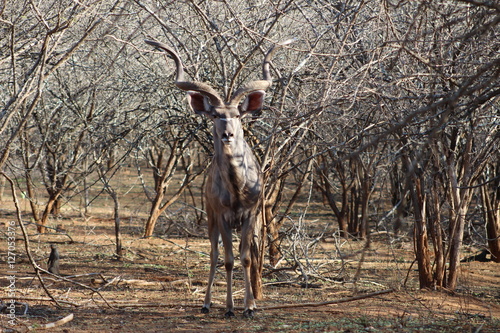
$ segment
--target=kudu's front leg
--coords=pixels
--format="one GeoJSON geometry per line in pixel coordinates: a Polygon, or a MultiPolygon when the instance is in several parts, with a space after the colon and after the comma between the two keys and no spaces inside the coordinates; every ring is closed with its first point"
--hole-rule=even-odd
{"type": "Polygon", "coordinates": [[[201,310],[202,313],[209,313],[209,311],[211,304],[212,289],[216,271],[216,267],[218,259],[219,253],[218,244],[219,236],[219,232],[218,228],[215,224],[209,223],[209,239],[211,244],[210,261],[210,269],[207,287],[206,293],[203,306],[201,310]]]}
{"type": "Polygon", "coordinates": [[[247,318],[253,317],[254,313],[256,307],[251,283],[251,266],[252,262],[251,251],[251,243],[253,236],[253,228],[251,223],[248,225],[243,227],[242,230],[240,251],[240,255],[242,267],[244,275],[244,285],[245,289],[244,304],[244,310],[243,315],[247,318]]]}
{"type": "Polygon", "coordinates": [[[234,311],[234,304],[232,290],[232,283],[234,263],[234,257],[232,247],[232,231],[230,227],[226,223],[224,230],[221,230],[221,236],[224,248],[224,263],[226,271],[227,292],[226,295],[226,308],[227,310],[225,314],[227,318],[235,316],[234,311]]]}

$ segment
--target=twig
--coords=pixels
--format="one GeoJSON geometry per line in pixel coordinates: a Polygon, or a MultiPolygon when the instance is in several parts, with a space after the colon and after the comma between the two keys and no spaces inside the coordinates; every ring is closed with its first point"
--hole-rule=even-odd
{"type": "MultiPolygon", "coordinates": [[[[11,297],[1,297],[0,299],[5,300],[9,300],[14,299],[12,300],[29,301],[50,302],[54,302],[51,298],[41,297],[28,297],[18,296],[15,296],[11,297]]],[[[65,304],[71,305],[75,307],[78,307],[82,305],[73,302],[61,300],[58,300],[58,302],[65,304]]]]}
{"type": "Polygon", "coordinates": [[[102,273],[97,272],[93,272],[91,273],[80,274],[74,275],[66,275],[65,278],[74,278],[90,276],[95,275],[101,275],[102,273]]]}
{"type": "Polygon", "coordinates": [[[107,301],[104,297],[100,292],[101,288],[97,289],[76,281],[74,281],[63,276],[57,275],[50,272],[38,266],[37,267],[38,271],[45,273],[59,279],[60,280],[68,282],[76,285],[81,287],[85,289],[91,290],[92,292],[97,294],[110,308],[113,308],[107,301]]]}
{"type": "Polygon", "coordinates": [[[405,279],[403,283],[403,287],[406,287],[407,282],[409,278],[409,276],[412,270],[413,265],[414,265],[416,261],[417,263],[417,259],[414,259],[407,271],[407,273],[405,279]]]}
{"type": "Polygon", "coordinates": [[[185,251],[188,251],[193,253],[198,254],[205,256],[209,256],[209,254],[205,252],[201,251],[194,250],[190,249],[185,246],[180,245],[166,238],[162,237],[157,237],[162,240],[170,243],[176,246],[185,251]]]}
{"type": "Polygon", "coordinates": [[[28,326],[28,330],[47,329],[53,328],[59,326],[60,326],[72,320],[73,320],[73,313],[72,313],[67,316],[57,321],[51,323],[38,325],[33,325],[29,327],[28,326]]]}

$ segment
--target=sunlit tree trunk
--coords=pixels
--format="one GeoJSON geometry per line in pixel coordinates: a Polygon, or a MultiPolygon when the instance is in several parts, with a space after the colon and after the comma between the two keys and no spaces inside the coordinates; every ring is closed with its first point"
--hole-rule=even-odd
{"type": "Polygon", "coordinates": [[[167,161],[164,161],[164,151],[160,151],[155,158],[151,148],[149,152],[150,161],[154,164],[153,171],[154,176],[155,190],[151,205],[150,213],[146,222],[144,229],[143,237],[150,237],[154,234],[154,229],[159,218],[181,195],[186,188],[200,175],[206,170],[203,168],[192,173],[192,168],[191,161],[187,161],[178,151],[178,143],[177,141],[172,144],[167,161]],[[170,183],[174,177],[175,171],[179,161],[182,162],[185,173],[181,184],[176,188],[174,193],[164,202],[165,196],[170,183]]]}
{"type": "Polygon", "coordinates": [[[427,227],[426,200],[427,200],[426,195],[422,193],[421,179],[417,178],[415,181],[415,186],[410,189],[410,191],[414,205],[415,216],[414,231],[415,253],[418,266],[420,288],[433,288],[433,280],[431,263],[429,247],[427,227]]]}
{"type": "Polygon", "coordinates": [[[264,262],[265,246],[267,237],[267,233],[265,223],[265,216],[262,210],[264,205],[262,203],[259,209],[260,213],[257,214],[256,218],[256,222],[254,232],[254,236],[252,240],[251,247],[251,257],[252,257],[250,270],[252,291],[255,299],[259,300],[263,298],[263,294],[262,275],[264,262]]]}
{"type": "Polygon", "coordinates": [[[492,257],[492,260],[500,264],[500,200],[497,199],[496,195],[491,195],[491,199],[487,190],[486,185],[481,187],[481,196],[483,204],[483,213],[486,223],[486,234],[488,246],[492,257]]]}
{"type": "Polygon", "coordinates": [[[37,231],[40,233],[45,233],[47,228],[46,227],[47,224],[53,207],[56,202],[57,198],[58,194],[57,196],[50,196],[46,204],[41,217],[37,222],[37,231]]]}

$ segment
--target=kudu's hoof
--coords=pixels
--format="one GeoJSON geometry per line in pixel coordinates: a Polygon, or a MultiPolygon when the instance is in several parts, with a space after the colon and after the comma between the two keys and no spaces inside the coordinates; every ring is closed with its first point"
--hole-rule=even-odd
{"type": "Polygon", "coordinates": [[[254,310],[248,309],[243,312],[243,316],[246,318],[253,318],[254,316],[254,310]]]}
{"type": "Polygon", "coordinates": [[[201,313],[206,314],[210,313],[209,312],[209,308],[204,306],[203,306],[201,310],[201,313]]]}
{"type": "Polygon", "coordinates": [[[235,316],[234,312],[230,311],[228,311],[225,313],[225,317],[228,318],[230,318],[235,316]]]}

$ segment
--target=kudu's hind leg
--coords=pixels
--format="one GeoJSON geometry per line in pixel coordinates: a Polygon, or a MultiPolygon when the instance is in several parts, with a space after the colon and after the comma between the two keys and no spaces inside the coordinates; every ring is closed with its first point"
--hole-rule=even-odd
{"type": "Polygon", "coordinates": [[[218,245],[219,237],[219,231],[217,226],[213,223],[209,223],[209,239],[211,244],[210,261],[210,269],[207,287],[205,298],[203,306],[201,310],[202,313],[209,313],[209,311],[211,304],[212,289],[216,271],[216,267],[218,259],[219,253],[218,245]]]}

